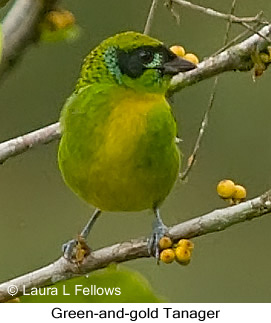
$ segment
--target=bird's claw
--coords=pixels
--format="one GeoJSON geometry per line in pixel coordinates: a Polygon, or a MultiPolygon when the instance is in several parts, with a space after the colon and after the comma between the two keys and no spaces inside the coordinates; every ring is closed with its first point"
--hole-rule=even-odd
{"type": "Polygon", "coordinates": [[[148,244],[148,251],[149,255],[154,256],[157,260],[158,263],[159,261],[159,256],[160,252],[159,247],[159,242],[161,238],[165,235],[168,230],[168,228],[161,222],[156,220],[154,223],[153,228],[152,234],[151,235],[147,242],[148,244]]]}
{"type": "Polygon", "coordinates": [[[73,240],[70,240],[62,245],[62,251],[65,259],[71,260],[73,255],[74,249],[77,246],[78,242],[76,239],[71,239],[73,240]]]}
{"type": "Polygon", "coordinates": [[[79,263],[81,263],[85,257],[89,255],[91,251],[84,238],[80,236],[79,235],[77,239],[73,239],[62,245],[62,251],[64,254],[64,258],[72,262],[79,263]]]}

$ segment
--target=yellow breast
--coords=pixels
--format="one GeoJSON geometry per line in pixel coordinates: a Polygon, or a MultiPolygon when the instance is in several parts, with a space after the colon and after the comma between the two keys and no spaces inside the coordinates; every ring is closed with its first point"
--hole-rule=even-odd
{"type": "Polygon", "coordinates": [[[125,154],[128,158],[133,152],[139,140],[146,130],[147,124],[147,116],[150,110],[158,103],[164,102],[165,100],[164,96],[157,94],[145,94],[139,95],[131,91],[131,94],[126,90],[127,95],[121,100],[115,97],[116,104],[110,115],[104,128],[105,129],[104,138],[104,144],[99,151],[103,154],[103,158],[108,158],[112,161],[115,161],[119,158],[123,158],[125,154]]]}

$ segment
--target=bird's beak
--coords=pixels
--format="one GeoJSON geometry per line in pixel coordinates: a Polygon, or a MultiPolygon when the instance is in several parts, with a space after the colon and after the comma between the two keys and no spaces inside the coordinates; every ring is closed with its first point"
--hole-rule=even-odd
{"type": "Polygon", "coordinates": [[[175,75],[179,73],[180,72],[185,72],[196,68],[197,66],[193,63],[178,56],[175,56],[172,61],[166,62],[163,66],[163,72],[164,74],[175,75]]]}

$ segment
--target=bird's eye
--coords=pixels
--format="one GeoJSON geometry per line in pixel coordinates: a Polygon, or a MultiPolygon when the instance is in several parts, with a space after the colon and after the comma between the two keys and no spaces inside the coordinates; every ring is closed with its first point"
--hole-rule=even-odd
{"type": "Polygon", "coordinates": [[[145,50],[141,51],[140,50],[139,55],[141,60],[143,64],[147,64],[152,62],[154,56],[152,52],[145,50]]]}

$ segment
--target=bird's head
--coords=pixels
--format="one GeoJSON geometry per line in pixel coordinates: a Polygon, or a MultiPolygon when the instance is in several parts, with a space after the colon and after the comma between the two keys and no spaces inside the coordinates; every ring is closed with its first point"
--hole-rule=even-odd
{"type": "Polygon", "coordinates": [[[105,40],[90,53],[86,58],[82,68],[81,77],[79,81],[78,86],[89,83],[100,82],[113,82],[119,85],[143,92],[165,93],[169,86],[171,78],[178,73],[188,71],[196,67],[194,64],[177,56],[166,47],[159,41],[146,35],[134,32],[125,32],[116,35],[105,40]]]}

